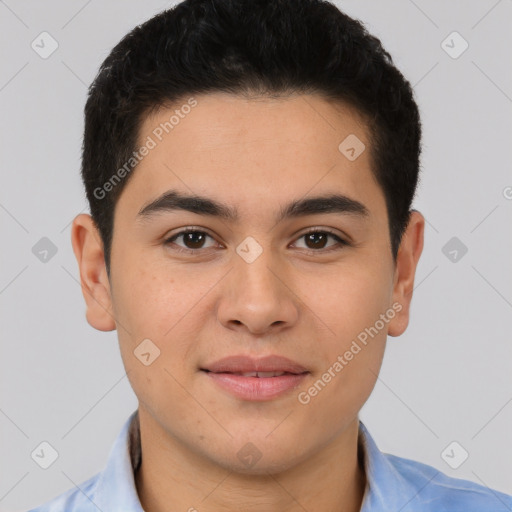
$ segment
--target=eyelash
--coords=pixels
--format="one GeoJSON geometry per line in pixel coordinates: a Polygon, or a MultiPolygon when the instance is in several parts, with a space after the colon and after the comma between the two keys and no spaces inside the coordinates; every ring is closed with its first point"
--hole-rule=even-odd
{"type": "MultiPolygon", "coordinates": [[[[329,253],[333,251],[339,250],[345,246],[349,246],[352,244],[341,238],[331,230],[324,228],[315,228],[299,236],[297,240],[305,237],[308,235],[316,233],[327,234],[336,239],[338,244],[326,249],[320,249],[316,250],[312,249],[303,249],[302,251],[309,254],[329,253]]],[[[173,235],[164,241],[164,245],[168,246],[174,242],[180,236],[191,233],[197,233],[204,234],[212,238],[213,238],[210,234],[204,231],[193,228],[188,228],[173,235]]],[[[172,249],[179,253],[196,254],[204,249],[190,249],[177,246],[172,249]]]]}

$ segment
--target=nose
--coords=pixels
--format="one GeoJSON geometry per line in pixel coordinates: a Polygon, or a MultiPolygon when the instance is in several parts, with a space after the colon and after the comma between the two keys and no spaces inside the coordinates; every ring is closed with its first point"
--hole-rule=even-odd
{"type": "Polygon", "coordinates": [[[293,285],[290,272],[285,270],[284,265],[280,265],[273,256],[271,249],[265,249],[254,261],[246,260],[237,254],[234,259],[234,267],[224,281],[219,305],[217,312],[219,322],[227,328],[256,335],[274,333],[289,328],[297,322],[299,315],[299,299],[293,292],[293,285]]]}

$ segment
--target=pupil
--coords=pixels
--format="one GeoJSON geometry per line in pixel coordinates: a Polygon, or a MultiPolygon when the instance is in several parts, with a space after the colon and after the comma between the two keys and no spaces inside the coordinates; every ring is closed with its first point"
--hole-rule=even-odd
{"type": "Polygon", "coordinates": [[[202,238],[204,235],[200,233],[193,232],[189,232],[187,235],[186,239],[187,246],[190,242],[194,246],[190,248],[200,248],[201,244],[201,241],[197,242],[194,242],[194,237],[202,238]]]}
{"type": "Polygon", "coordinates": [[[323,247],[322,241],[321,239],[320,244],[314,242],[314,238],[316,237],[323,238],[323,242],[325,243],[326,236],[325,233],[312,233],[308,235],[307,236],[307,240],[313,242],[313,248],[323,247]]]}

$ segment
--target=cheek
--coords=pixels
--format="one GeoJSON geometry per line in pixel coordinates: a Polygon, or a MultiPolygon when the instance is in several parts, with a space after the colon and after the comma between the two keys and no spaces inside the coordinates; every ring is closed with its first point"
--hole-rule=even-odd
{"type": "Polygon", "coordinates": [[[117,267],[117,274],[119,278],[113,283],[114,293],[114,310],[116,317],[130,332],[134,342],[140,338],[148,338],[163,341],[176,322],[186,315],[187,310],[190,309],[188,297],[195,295],[192,285],[179,277],[179,270],[171,272],[162,268],[161,264],[153,264],[147,259],[141,260],[139,264],[124,259],[117,267]]]}
{"type": "Polygon", "coordinates": [[[389,278],[383,269],[369,261],[360,261],[353,263],[347,263],[317,271],[314,275],[305,273],[298,275],[295,282],[299,297],[305,304],[322,329],[331,337],[342,343],[357,336],[362,330],[374,324],[389,306],[389,298],[392,290],[388,286],[389,278]]]}
{"type": "MultiPolygon", "coordinates": [[[[318,376],[322,382],[317,383],[319,389],[317,405],[321,404],[324,400],[339,404],[339,411],[357,410],[368,397],[375,384],[382,362],[386,343],[388,323],[380,319],[389,309],[389,278],[383,265],[379,265],[376,261],[363,261],[363,257],[355,264],[347,264],[322,275],[316,275],[314,279],[303,276],[296,282],[301,284],[301,297],[306,297],[305,301],[318,327],[319,336],[317,340],[322,367],[318,376]]],[[[388,321],[393,318],[389,314],[388,321]]]]}
{"type": "Polygon", "coordinates": [[[383,359],[387,335],[387,324],[382,321],[380,315],[385,313],[389,308],[386,299],[388,294],[380,288],[372,276],[360,274],[341,278],[325,287],[323,294],[316,292],[308,296],[308,305],[329,329],[325,329],[316,341],[318,345],[318,356],[321,361],[315,379],[307,389],[302,389],[301,403],[305,403],[312,417],[326,428],[338,428],[356,415],[370,395],[375,385],[383,359]]]}
{"type": "Polygon", "coordinates": [[[116,321],[118,321],[118,335],[122,358],[131,379],[140,389],[156,385],[159,380],[172,380],[171,374],[177,377],[184,371],[183,361],[187,359],[189,351],[195,349],[195,340],[200,338],[199,334],[205,323],[200,317],[202,304],[200,300],[214,284],[207,279],[203,279],[177,267],[164,266],[160,263],[151,264],[148,257],[142,264],[121,265],[117,267],[118,276],[124,276],[113,284],[116,321]],[[153,361],[149,367],[136,357],[139,352],[151,354],[145,358],[153,361]]]}
{"type": "Polygon", "coordinates": [[[199,292],[191,287],[189,281],[179,277],[179,272],[163,272],[156,266],[150,269],[148,264],[146,268],[133,266],[123,274],[123,279],[116,283],[116,302],[117,318],[124,328],[118,326],[118,335],[122,360],[131,385],[138,399],[158,416],[162,416],[166,411],[158,409],[167,407],[171,401],[175,412],[183,404],[187,404],[187,394],[179,384],[184,381],[183,370],[183,362],[186,358],[190,338],[194,338],[193,329],[197,329],[197,323],[189,313],[192,307],[197,301],[196,296],[199,292]]]}

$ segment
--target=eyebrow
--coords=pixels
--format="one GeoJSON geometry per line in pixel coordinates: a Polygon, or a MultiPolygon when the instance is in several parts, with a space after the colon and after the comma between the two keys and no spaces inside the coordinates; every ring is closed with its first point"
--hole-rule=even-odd
{"type": "MultiPolygon", "coordinates": [[[[207,197],[196,195],[187,195],[175,190],[169,190],[151,202],[142,207],[137,215],[137,219],[143,221],[148,220],[156,215],[177,210],[182,210],[206,216],[217,217],[232,222],[237,222],[240,218],[237,208],[229,206],[207,197]]],[[[332,194],[321,196],[296,200],[281,208],[275,221],[280,222],[285,219],[317,214],[330,213],[346,214],[364,219],[370,216],[369,209],[361,202],[342,194],[332,194]]]]}

